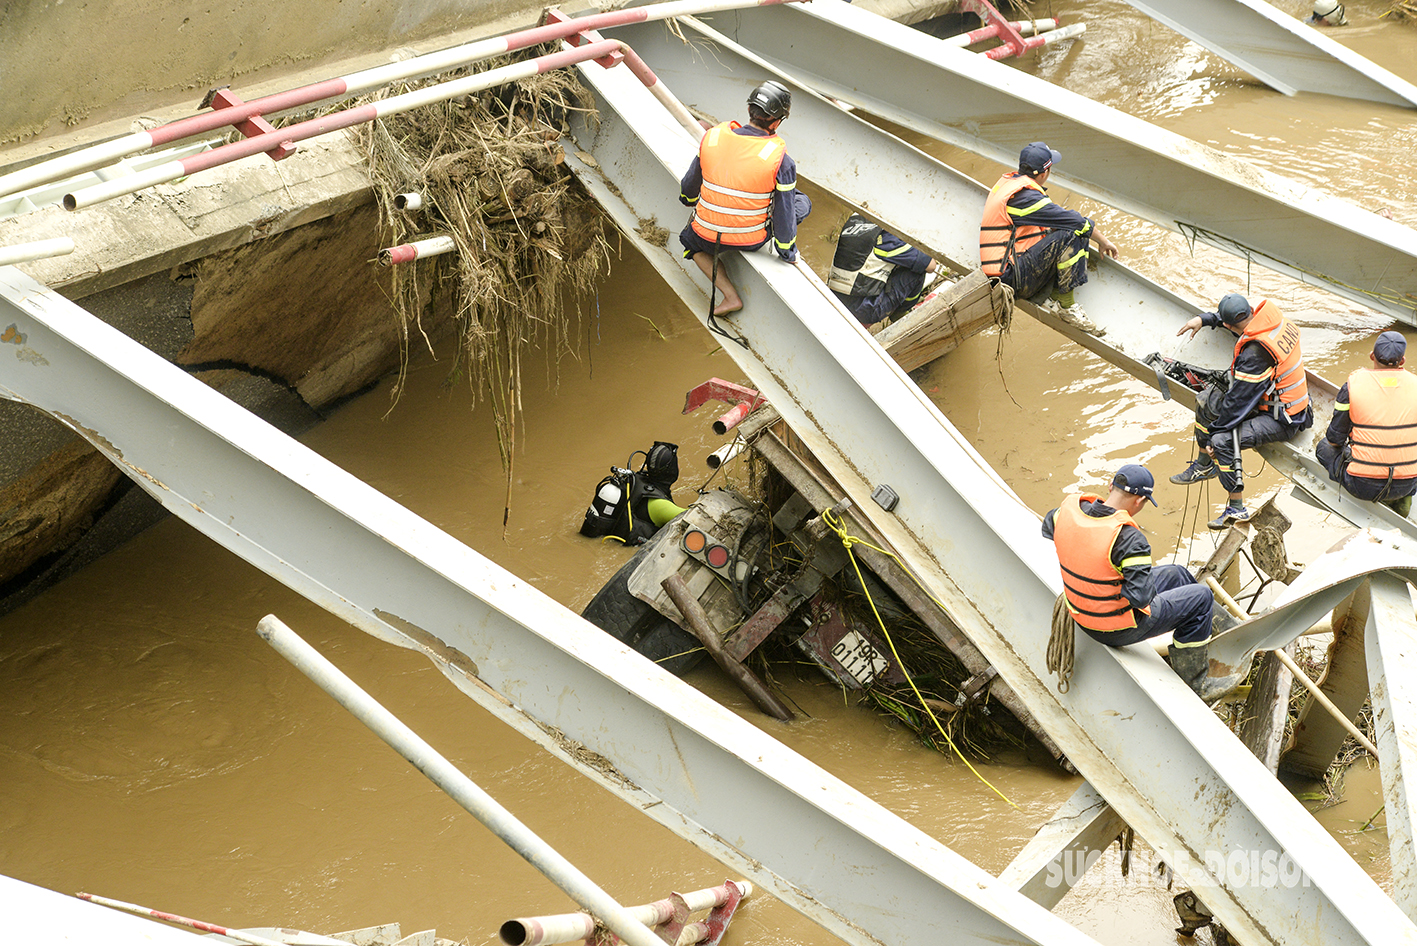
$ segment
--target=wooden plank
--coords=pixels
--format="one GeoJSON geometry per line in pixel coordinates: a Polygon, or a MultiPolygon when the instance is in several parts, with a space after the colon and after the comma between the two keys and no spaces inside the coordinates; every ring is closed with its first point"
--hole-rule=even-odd
{"type": "Polygon", "coordinates": [[[932,298],[928,299],[878,333],[876,339],[906,372],[927,364],[954,349],[966,339],[995,324],[1004,306],[1004,291],[980,270],[973,270],[932,298]]]}
{"type": "MultiPolygon", "coordinates": [[[[1272,773],[1277,773],[1282,753],[1288,713],[1289,698],[1294,677],[1273,652],[1267,652],[1263,656],[1259,670],[1245,704],[1239,738],[1272,773]]],[[[1292,658],[1295,654],[1296,644],[1292,643],[1284,649],[1292,658]]]]}

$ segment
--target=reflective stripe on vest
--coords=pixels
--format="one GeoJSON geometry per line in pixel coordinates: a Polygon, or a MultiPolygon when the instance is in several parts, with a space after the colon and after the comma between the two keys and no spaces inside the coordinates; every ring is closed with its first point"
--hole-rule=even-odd
{"type": "Polygon", "coordinates": [[[1400,368],[1362,369],[1353,373],[1348,380],[1349,391],[1352,458],[1346,469],[1351,475],[1379,479],[1407,479],[1417,476],[1417,377],[1400,368]]]}
{"type": "Polygon", "coordinates": [[[826,283],[830,289],[850,297],[873,297],[883,293],[893,265],[876,255],[875,251],[882,229],[854,213],[844,226],[838,239],[832,267],[826,283]]]}
{"type": "Polygon", "coordinates": [[[1018,192],[1027,188],[1035,189],[1046,202],[1047,196],[1031,177],[1018,173],[1009,173],[1001,177],[991,190],[987,198],[980,230],[980,257],[982,270],[989,276],[998,276],[1014,258],[1042,239],[1046,231],[1039,227],[1019,224],[1009,212],[1008,202],[1018,192]]]}
{"type": "Polygon", "coordinates": [[[734,130],[743,126],[736,122],[727,122],[710,129],[700,142],[700,166],[704,182],[690,222],[694,232],[707,241],[733,247],[761,244],[767,239],[767,224],[778,171],[786,152],[784,140],[777,136],[738,135],[734,130]]]}
{"type": "Polygon", "coordinates": [[[1136,525],[1130,515],[1120,509],[1105,517],[1088,516],[1082,509],[1082,503],[1101,501],[1099,496],[1080,494],[1067,497],[1054,515],[1054,540],[1069,610],[1078,625],[1097,631],[1117,631],[1136,627],[1136,617],[1130,601],[1122,594],[1123,574],[1111,560],[1113,544],[1124,525],[1136,525]]]}
{"type": "Polygon", "coordinates": [[[1286,318],[1276,304],[1264,299],[1255,310],[1242,335],[1237,340],[1232,358],[1231,372],[1234,376],[1234,364],[1245,344],[1253,341],[1260,343],[1276,362],[1269,390],[1259,406],[1264,410],[1279,415],[1274,397],[1276,392],[1284,413],[1291,417],[1298,415],[1309,406],[1306,375],[1302,362],[1299,328],[1286,318]]]}

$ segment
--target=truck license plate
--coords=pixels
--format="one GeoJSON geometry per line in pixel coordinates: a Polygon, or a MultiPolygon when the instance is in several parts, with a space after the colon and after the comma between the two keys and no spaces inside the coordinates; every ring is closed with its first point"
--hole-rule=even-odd
{"type": "Polygon", "coordinates": [[[856,631],[848,631],[834,646],[831,653],[834,659],[862,686],[868,686],[877,675],[887,670],[889,666],[888,660],[856,631]]]}

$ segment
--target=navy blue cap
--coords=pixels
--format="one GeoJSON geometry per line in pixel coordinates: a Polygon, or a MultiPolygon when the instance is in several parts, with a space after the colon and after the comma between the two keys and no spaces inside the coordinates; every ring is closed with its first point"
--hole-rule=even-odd
{"type": "Polygon", "coordinates": [[[1113,488],[1135,495],[1141,496],[1157,505],[1153,495],[1154,485],[1154,479],[1152,475],[1145,467],[1138,464],[1126,464],[1115,473],[1111,484],[1113,488]]]}
{"type": "Polygon", "coordinates": [[[1051,149],[1044,142],[1035,142],[1027,145],[1022,149],[1019,159],[1019,168],[1020,172],[1031,174],[1040,174],[1062,159],[1060,153],[1051,149]]]}
{"type": "Polygon", "coordinates": [[[1396,331],[1386,331],[1379,335],[1374,345],[1373,353],[1379,362],[1386,365],[1395,366],[1405,357],[1406,339],[1402,334],[1396,331]]]}
{"type": "Polygon", "coordinates": [[[1221,321],[1228,325],[1235,325],[1252,316],[1252,308],[1244,296],[1238,293],[1232,292],[1222,297],[1217,308],[1217,314],[1221,321]]]}

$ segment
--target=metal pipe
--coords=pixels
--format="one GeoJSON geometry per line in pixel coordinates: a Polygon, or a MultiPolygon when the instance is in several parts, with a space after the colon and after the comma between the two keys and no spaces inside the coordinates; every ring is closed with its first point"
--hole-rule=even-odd
{"type": "Polygon", "coordinates": [[[745,446],[745,442],[740,438],[720,448],[709,455],[706,462],[710,469],[717,469],[740,454],[745,446]]]}
{"type": "Polygon", "coordinates": [[[753,401],[741,401],[713,422],[712,427],[714,434],[723,435],[736,426],[762,401],[761,399],[753,401]]]}
{"type": "Polygon", "coordinates": [[[396,210],[416,211],[421,209],[424,205],[424,198],[420,193],[414,192],[408,192],[395,195],[393,202],[396,210]]]}
{"type": "MultiPolygon", "coordinates": [[[[1074,23],[1037,36],[1031,37],[1024,42],[1024,52],[1081,35],[1086,31],[1086,23],[1074,23]]],[[[994,60],[999,60],[1013,55],[1013,50],[1007,46],[1001,46],[983,51],[982,55],[994,60]]]]}
{"type": "MultiPolygon", "coordinates": [[[[1380,757],[1377,748],[1331,700],[1282,648],[1272,651],[1286,668],[1310,693],[1318,704],[1326,711],[1376,759],[1380,757]]],[[[1219,583],[1213,575],[1206,575],[1204,581],[1227,609],[1238,618],[1246,621],[1250,616],[1219,583]]]]}
{"type": "Polygon", "coordinates": [[[75,896],[80,899],[123,911],[156,919],[228,937],[255,946],[286,946],[281,942],[247,932],[233,930],[209,923],[161,911],[122,901],[107,898],[79,891],[75,896]]]}
{"type": "MultiPolygon", "coordinates": [[[[994,24],[971,31],[943,38],[942,42],[953,46],[966,47],[990,38],[998,37],[999,27],[994,24]]],[[[1047,32],[1057,28],[1057,20],[1053,18],[1039,18],[1039,19],[1020,21],[1010,21],[1010,25],[1022,35],[1047,32]]]]}
{"type": "MultiPolygon", "coordinates": [[[[514,919],[505,922],[499,929],[499,936],[506,946],[549,946],[553,944],[589,939],[594,931],[595,919],[584,913],[565,914],[514,919]]],[[[728,901],[730,883],[740,890],[743,899],[753,892],[752,884],[745,879],[680,895],[690,913],[718,906],[728,901]]],[[[655,927],[667,922],[674,917],[675,898],[665,898],[651,903],[626,908],[627,912],[649,927],[655,927]]]]}
{"type": "Polygon", "coordinates": [[[273,648],[360,720],[523,858],[631,946],[663,946],[663,942],[590,879],[520,821],[275,616],[269,614],[258,623],[258,632],[273,648]]]}
{"type": "Polygon", "coordinates": [[[618,51],[619,43],[606,41],[555,53],[448,82],[438,84],[254,136],[178,160],[166,162],[130,176],[81,189],[64,196],[63,205],[71,211],[160,184],[270,150],[288,142],[300,141],[380,118],[460,96],[618,51]]]}
{"type": "Polygon", "coordinates": [[[707,0],[677,0],[671,2],[586,16],[477,41],[288,90],[229,107],[195,115],[83,149],[0,177],[0,197],[100,167],[123,157],[178,140],[330,98],[357,94],[400,80],[420,78],[590,30],[756,6],[765,6],[804,0],[707,0]]]}
{"type": "Polygon", "coordinates": [[[1380,758],[1377,748],[1337,706],[1333,703],[1283,649],[1277,649],[1272,651],[1297,680],[1307,689],[1319,705],[1323,708],[1376,759],[1380,758]]]}
{"type": "Polygon", "coordinates": [[[700,124],[660,81],[637,54],[621,41],[608,40],[579,46],[454,81],[442,83],[264,133],[177,160],[165,162],[145,171],[77,190],[63,197],[64,208],[73,211],[271,150],[288,143],[300,141],[481,90],[619,52],[623,54],[627,65],[697,141],[705,131],[700,124]]]}
{"type": "Polygon", "coordinates": [[[1211,589],[1215,597],[1237,618],[1242,621],[1248,620],[1251,616],[1221,585],[1213,574],[1206,574],[1203,579],[1204,583],[1211,589]]]}
{"type": "Polygon", "coordinates": [[[385,267],[413,261],[422,258],[445,254],[454,251],[456,247],[453,237],[444,235],[379,250],[378,255],[379,263],[385,267]]]}
{"type": "Polygon", "coordinates": [[[48,239],[0,247],[0,265],[13,265],[18,263],[70,254],[76,249],[73,240],[67,237],[57,237],[48,239]]]}

